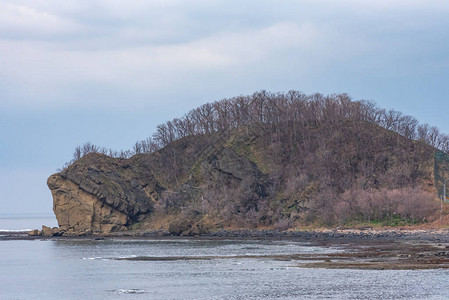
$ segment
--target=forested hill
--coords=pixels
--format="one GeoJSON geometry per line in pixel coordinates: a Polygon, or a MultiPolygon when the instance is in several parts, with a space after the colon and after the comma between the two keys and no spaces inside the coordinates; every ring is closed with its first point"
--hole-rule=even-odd
{"type": "Polygon", "coordinates": [[[442,181],[448,174],[449,137],[439,132],[437,128],[419,124],[416,119],[393,110],[387,111],[368,101],[353,101],[345,94],[325,96],[318,94],[309,96],[293,91],[283,94],[273,94],[262,91],[246,97],[237,97],[203,105],[180,118],[159,125],[153,137],[136,143],[132,151],[115,152],[87,144],[76,149],[73,160],[64,170],[49,177],[49,185],[54,197],[54,208],[60,227],[67,232],[104,232],[134,228],[152,229],[184,226],[185,231],[193,233],[212,228],[259,227],[287,228],[311,223],[327,225],[377,221],[411,223],[425,221],[439,206],[437,199],[442,192],[442,181]],[[70,215],[89,215],[88,220],[72,221],[70,215]]]}

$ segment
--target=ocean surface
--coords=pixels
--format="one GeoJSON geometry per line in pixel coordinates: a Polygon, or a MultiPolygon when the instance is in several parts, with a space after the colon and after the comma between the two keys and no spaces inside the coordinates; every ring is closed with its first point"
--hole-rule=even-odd
{"type": "Polygon", "coordinates": [[[319,247],[300,242],[288,241],[168,239],[164,240],[150,240],[108,239],[102,240],[86,239],[56,240],[0,240],[0,299],[276,299],[449,299],[449,270],[418,270],[414,271],[370,270],[336,270],[299,268],[299,261],[268,258],[245,258],[240,256],[307,253],[311,254],[344,251],[338,247],[319,247]],[[119,260],[120,258],[152,257],[152,260],[142,261],[119,260]],[[194,260],[177,260],[172,258],[190,256],[211,258],[194,260]]]}
{"type": "Polygon", "coordinates": [[[0,232],[16,231],[28,231],[34,229],[41,229],[43,225],[51,227],[57,226],[57,221],[54,214],[4,214],[0,213],[0,232]]]}

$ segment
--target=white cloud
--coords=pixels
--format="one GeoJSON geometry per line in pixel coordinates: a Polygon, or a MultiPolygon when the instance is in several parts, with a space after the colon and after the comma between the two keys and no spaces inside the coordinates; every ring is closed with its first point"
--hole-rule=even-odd
{"type": "MultiPolygon", "coordinates": [[[[448,6],[442,1],[385,1],[328,0],[282,1],[244,1],[232,5],[225,1],[140,1],[98,0],[88,1],[68,0],[63,2],[54,0],[13,0],[0,4],[0,65],[0,87],[3,91],[0,108],[21,106],[44,107],[51,105],[99,105],[123,101],[110,93],[101,93],[84,98],[74,96],[80,89],[117,90],[129,95],[138,94],[146,97],[168,90],[183,91],[186,87],[200,91],[202,82],[220,81],[225,75],[235,87],[243,82],[232,74],[247,78],[256,77],[264,73],[267,79],[273,70],[279,70],[287,81],[293,78],[299,80],[337,68],[346,63],[345,67],[384,72],[396,59],[399,53],[411,54],[410,46],[414,46],[414,37],[405,35],[404,41],[394,38],[391,34],[413,33],[418,28],[426,28],[430,33],[436,26],[436,18],[430,17],[414,18],[424,11],[442,11],[448,6]],[[362,68],[354,67],[354,61],[360,63],[362,68]],[[414,11],[404,15],[403,11],[414,11]]],[[[262,87],[270,80],[253,84],[262,87]]],[[[423,45],[416,46],[432,49],[423,45]]]]}
{"type": "Polygon", "coordinates": [[[379,9],[386,10],[399,9],[397,8],[411,10],[422,9],[449,9],[448,4],[446,0],[393,0],[395,1],[387,0],[378,0],[374,1],[370,0],[341,0],[337,1],[329,0],[321,0],[324,2],[334,5],[340,5],[351,6],[356,8],[379,9]]]}
{"type": "Polygon", "coordinates": [[[254,62],[262,62],[266,59],[287,50],[294,51],[306,52],[316,48],[322,41],[322,35],[316,27],[311,24],[298,24],[290,22],[284,22],[271,25],[267,27],[256,30],[248,30],[241,32],[226,33],[205,39],[194,44],[194,46],[203,46],[223,55],[230,58],[234,65],[242,65],[254,62]]]}
{"type": "MultiPolygon", "coordinates": [[[[272,64],[285,56],[301,54],[307,56],[319,47],[322,42],[319,31],[310,24],[279,23],[257,30],[246,30],[242,32],[226,32],[181,44],[167,45],[152,45],[105,50],[79,50],[65,49],[53,44],[30,41],[0,41],[0,55],[9,56],[9,60],[4,62],[0,74],[1,78],[7,78],[21,84],[30,91],[47,94],[58,93],[58,89],[71,85],[92,82],[101,85],[120,86],[126,89],[133,89],[154,92],[162,88],[174,88],[189,82],[189,76],[206,76],[211,73],[225,72],[235,68],[243,68],[259,64],[272,64]]],[[[52,97],[34,103],[32,96],[22,99],[24,105],[46,105],[57,99],[52,97]]],[[[15,99],[15,105],[19,104],[15,99]]],[[[88,104],[92,104],[89,99],[88,104]]]]}
{"type": "Polygon", "coordinates": [[[0,37],[13,38],[39,38],[70,33],[72,33],[80,29],[79,25],[72,21],[44,11],[37,10],[28,6],[5,3],[0,3],[0,37]]]}

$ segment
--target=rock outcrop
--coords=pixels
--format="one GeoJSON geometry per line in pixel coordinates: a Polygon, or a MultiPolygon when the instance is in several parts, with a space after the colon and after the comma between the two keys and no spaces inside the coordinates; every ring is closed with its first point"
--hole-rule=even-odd
{"type": "Polygon", "coordinates": [[[128,159],[111,157],[97,153],[89,153],[47,180],[54,199],[54,208],[60,231],[47,231],[51,234],[74,235],[104,234],[141,230],[164,230],[173,235],[199,235],[213,228],[269,228],[284,229],[309,222],[318,222],[329,224],[341,224],[354,219],[368,222],[372,220],[409,222],[422,221],[433,213],[437,204],[436,197],[443,189],[443,178],[449,178],[449,156],[420,141],[416,141],[366,121],[344,119],[320,125],[321,119],[302,123],[280,123],[276,128],[270,124],[240,127],[225,133],[217,132],[187,136],[170,142],[160,150],[151,153],[137,154],[128,159]]]}
{"type": "Polygon", "coordinates": [[[113,231],[121,231],[126,230],[133,224],[140,221],[144,216],[152,211],[154,201],[158,198],[158,184],[152,178],[151,174],[148,174],[137,166],[131,166],[125,162],[123,164],[104,155],[94,154],[85,157],[79,162],[61,172],[50,176],[47,183],[52,193],[54,201],[53,208],[60,228],[68,235],[72,234],[76,235],[94,233],[106,234],[113,231]]]}
{"type": "Polygon", "coordinates": [[[40,231],[36,229],[35,229],[33,230],[32,230],[28,232],[28,236],[40,236],[42,234],[41,231],[40,231]]]}
{"type": "MultiPolygon", "coordinates": [[[[111,232],[126,231],[144,225],[152,226],[147,222],[159,218],[163,214],[172,214],[176,216],[181,212],[189,214],[183,217],[184,222],[172,223],[170,230],[173,235],[187,234],[192,235],[206,232],[206,228],[201,222],[197,224],[202,215],[197,206],[206,205],[205,197],[219,205],[225,195],[218,190],[221,183],[225,183],[228,196],[240,194],[244,198],[248,207],[253,206],[256,198],[267,196],[266,190],[269,185],[266,174],[261,171],[256,164],[246,157],[238,154],[235,148],[225,148],[207,147],[190,139],[186,139],[156,153],[135,156],[130,159],[115,159],[102,154],[92,153],[85,156],[64,170],[49,177],[47,182],[54,200],[53,208],[59,225],[64,235],[107,234],[111,232]],[[175,168],[171,167],[177,159],[175,168]],[[195,223],[194,229],[189,222],[195,223]],[[154,212],[156,205],[159,211],[154,212]]],[[[168,230],[168,223],[164,228],[168,230]]]]}
{"type": "Polygon", "coordinates": [[[170,234],[175,235],[180,235],[185,232],[188,232],[192,227],[191,223],[188,220],[184,219],[182,220],[176,220],[170,223],[168,230],[170,234]]]}

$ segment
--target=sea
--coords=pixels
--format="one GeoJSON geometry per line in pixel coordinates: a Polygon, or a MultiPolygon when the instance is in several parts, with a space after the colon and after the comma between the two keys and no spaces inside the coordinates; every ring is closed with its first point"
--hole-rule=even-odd
{"type": "Polygon", "coordinates": [[[45,213],[35,214],[32,213],[26,214],[8,213],[10,214],[0,213],[0,232],[6,232],[29,231],[35,229],[41,229],[43,225],[51,227],[57,226],[57,221],[54,214],[45,213]]]}
{"type": "MultiPolygon", "coordinates": [[[[275,240],[233,239],[213,240],[189,238],[134,239],[129,238],[99,239],[90,238],[74,239],[0,240],[0,299],[191,299],[449,299],[449,270],[440,269],[430,270],[375,270],[315,269],[300,268],[299,261],[265,257],[268,255],[301,254],[315,254],[345,251],[341,246],[317,246],[306,242],[290,240],[275,240]],[[142,257],[152,258],[147,260],[131,260],[142,257]]],[[[0,223],[5,230],[38,228],[35,222],[48,221],[42,216],[34,220],[22,216],[23,224],[16,218],[2,218],[0,223]]]]}

